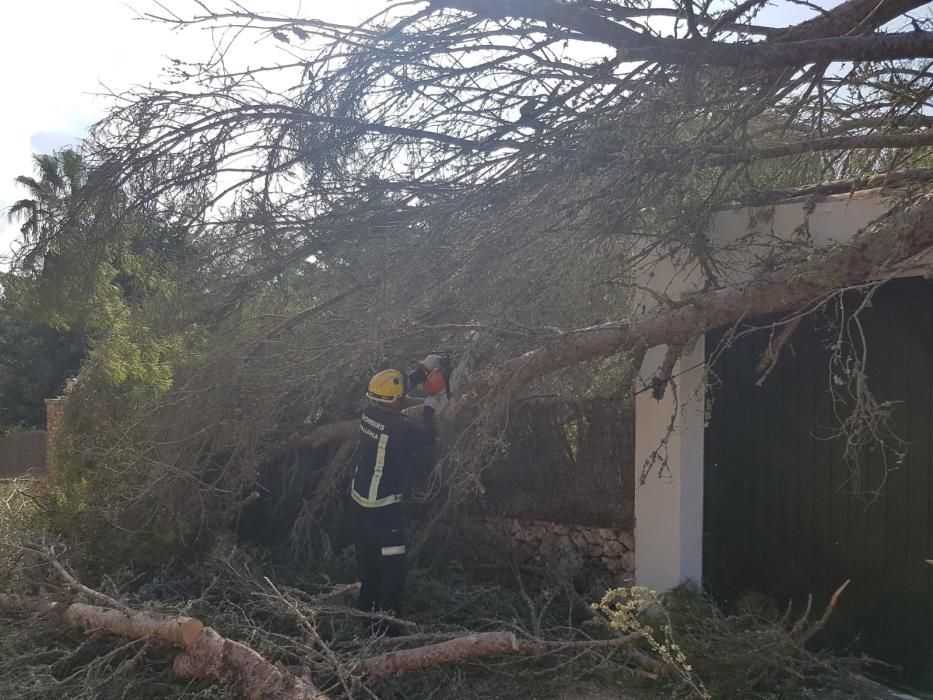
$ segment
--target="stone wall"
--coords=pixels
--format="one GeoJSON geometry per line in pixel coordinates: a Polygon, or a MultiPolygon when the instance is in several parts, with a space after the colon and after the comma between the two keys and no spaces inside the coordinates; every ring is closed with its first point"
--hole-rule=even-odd
{"type": "Polygon", "coordinates": [[[635,546],[633,529],[599,528],[537,520],[498,517],[490,520],[490,526],[513,541],[515,550],[521,559],[538,564],[548,565],[571,559],[578,561],[585,567],[604,572],[618,585],[630,585],[634,583],[635,567],[635,546]]]}

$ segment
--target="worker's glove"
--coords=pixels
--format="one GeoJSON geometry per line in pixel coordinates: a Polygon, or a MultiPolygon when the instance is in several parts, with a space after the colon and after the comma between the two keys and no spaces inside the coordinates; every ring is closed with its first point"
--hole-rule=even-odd
{"type": "Polygon", "coordinates": [[[439,415],[446,407],[448,403],[448,399],[445,392],[444,393],[428,396],[424,401],[424,406],[433,410],[435,415],[439,415]]]}
{"type": "Polygon", "coordinates": [[[444,358],[442,355],[432,354],[424,358],[419,364],[428,372],[441,368],[444,358]]]}

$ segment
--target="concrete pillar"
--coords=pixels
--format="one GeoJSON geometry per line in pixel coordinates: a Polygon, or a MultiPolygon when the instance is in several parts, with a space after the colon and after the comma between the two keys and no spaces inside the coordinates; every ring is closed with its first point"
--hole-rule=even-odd
{"type": "MultiPolygon", "coordinates": [[[[660,447],[675,408],[671,391],[659,403],[646,391],[636,397],[635,465],[636,473],[635,511],[636,577],[639,584],[663,591],[686,581],[701,582],[702,570],[704,429],[705,421],[704,344],[703,339],[677,363],[672,374],[677,377],[679,405],[674,431],[664,449],[668,471],[661,480],[655,469],[643,485],[637,485],[641,465],[660,447]]],[[[743,250],[753,251],[755,246],[733,245],[753,231],[763,237],[795,238],[804,225],[813,243],[819,246],[848,241],[858,230],[888,210],[892,201],[882,197],[879,190],[824,198],[816,202],[789,202],[766,210],[767,216],[753,219],[754,209],[737,209],[718,212],[712,221],[711,240],[715,246],[733,246],[729,254],[733,277],[725,282],[741,282],[755,272],[753,267],[743,270],[743,250]]],[[[638,279],[639,285],[677,299],[704,286],[697,266],[664,258],[638,279]]],[[[654,376],[662,362],[666,347],[650,349],[642,363],[641,376],[645,381],[654,376]]],[[[653,295],[641,293],[636,300],[639,312],[649,311],[656,304],[653,295]]],[[[933,264],[930,254],[911,263],[926,267],[933,264]]],[[[917,274],[916,269],[907,265],[901,275],[917,274]]]]}
{"type": "MultiPolygon", "coordinates": [[[[659,591],[666,591],[685,581],[702,582],[703,466],[705,410],[704,343],[702,339],[676,363],[673,374],[676,384],[677,404],[670,386],[661,401],[656,401],[648,390],[636,396],[635,458],[636,480],[635,503],[635,551],[637,583],[659,591]],[[661,473],[659,464],[655,464],[645,483],[639,484],[640,471],[655,451],[659,451],[666,465],[661,473]],[[673,433],[666,435],[673,415],[675,420],[673,433]]],[[[663,360],[666,346],[648,350],[642,365],[641,376],[646,382],[655,375],[663,360]]]]}

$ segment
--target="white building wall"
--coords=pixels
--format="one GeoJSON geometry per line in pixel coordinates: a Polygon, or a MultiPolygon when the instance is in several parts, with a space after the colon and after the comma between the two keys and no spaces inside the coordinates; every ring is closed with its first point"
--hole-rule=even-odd
{"type": "MultiPolygon", "coordinates": [[[[705,410],[704,339],[700,338],[694,348],[680,358],[674,369],[677,405],[670,387],[661,401],[656,401],[648,390],[636,396],[635,458],[636,480],[635,508],[636,578],[638,583],[663,592],[687,580],[699,583],[702,578],[704,416],[705,410]],[[639,484],[640,471],[659,449],[663,454],[666,469],[653,468],[643,484],[639,484]],[[675,429],[662,447],[671,417],[675,415],[675,429]]],[[[862,228],[885,212],[892,201],[881,197],[877,190],[854,195],[828,197],[818,202],[807,218],[803,202],[775,206],[771,217],[759,217],[754,230],[780,237],[791,237],[806,219],[813,244],[828,245],[846,242],[862,228]]],[[[676,299],[699,287],[703,281],[696,272],[683,274],[673,262],[664,262],[638,283],[676,299]]],[[[713,218],[713,245],[735,242],[748,233],[753,211],[742,209],[721,212],[713,218]]],[[[640,376],[644,382],[650,381],[661,365],[666,350],[664,346],[648,350],[643,361],[640,376]]],[[[646,293],[639,301],[641,310],[654,306],[653,298],[646,293]]]]}

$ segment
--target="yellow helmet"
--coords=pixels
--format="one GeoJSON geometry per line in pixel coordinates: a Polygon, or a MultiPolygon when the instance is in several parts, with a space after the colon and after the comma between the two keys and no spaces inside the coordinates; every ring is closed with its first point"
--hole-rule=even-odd
{"type": "Polygon", "coordinates": [[[401,372],[393,369],[380,371],[371,378],[368,387],[367,396],[370,400],[381,403],[393,403],[402,397],[405,392],[405,381],[401,372]]]}

